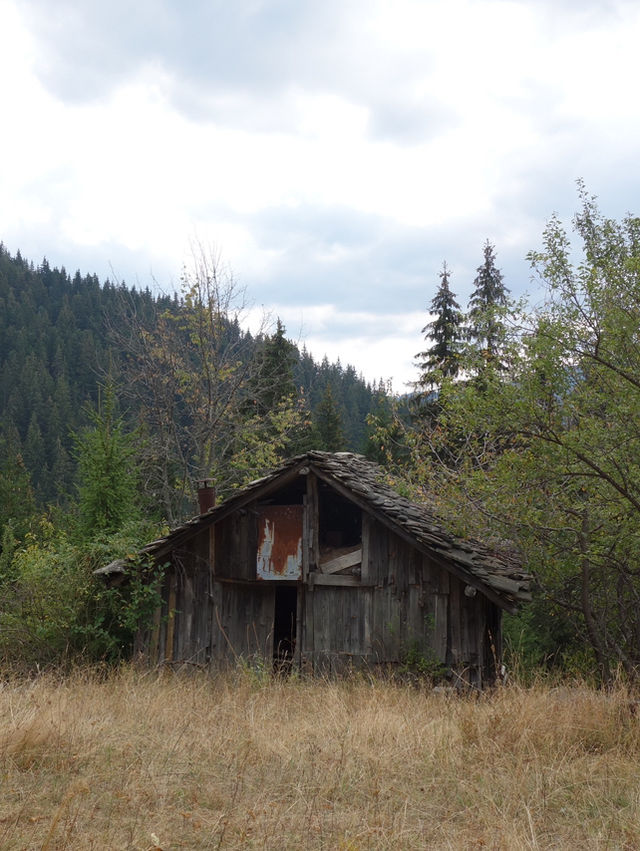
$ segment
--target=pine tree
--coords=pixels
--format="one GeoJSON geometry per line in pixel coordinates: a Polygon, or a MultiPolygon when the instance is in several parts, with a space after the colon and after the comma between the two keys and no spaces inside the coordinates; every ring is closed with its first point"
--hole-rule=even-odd
{"type": "Polygon", "coordinates": [[[455,297],[449,286],[450,271],[445,261],[440,275],[441,283],[430,305],[430,311],[436,317],[421,330],[426,335],[425,339],[433,341],[433,346],[415,356],[421,359],[418,365],[421,372],[417,385],[424,389],[433,387],[441,382],[442,378],[456,376],[459,368],[459,356],[462,337],[462,325],[463,317],[455,297]]]}
{"type": "Polygon", "coordinates": [[[501,369],[505,368],[500,361],[504,336],[504,327],[503,314],[509,303],[509,290],[504,286],[502,274],[495,264],[495,249],[488,239],[484,247],[484,262],[477,270],[477,276],[474,281],[474,290],[469,299],[468,319],[470,324],[468,331],[468,338],[481,352],[487,365],[492,364],[501,369]]]}

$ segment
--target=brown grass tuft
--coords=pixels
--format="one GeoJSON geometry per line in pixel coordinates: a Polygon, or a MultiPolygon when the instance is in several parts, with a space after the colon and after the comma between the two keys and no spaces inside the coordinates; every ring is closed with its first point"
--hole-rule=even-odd
{"type": "Polygon", "coordinates": [[[640,719],[625,689],[603,694],[582,686],[506,688],[472,699],[363,679],[333,682],[269,680],[246,672],[225,676],[146,674],[128,668],[105,678],[83,673],[62,680],[46,677],[0,685],[0,847],[4,849],[301,849],[435,849],[640,848],[640,719]]]}

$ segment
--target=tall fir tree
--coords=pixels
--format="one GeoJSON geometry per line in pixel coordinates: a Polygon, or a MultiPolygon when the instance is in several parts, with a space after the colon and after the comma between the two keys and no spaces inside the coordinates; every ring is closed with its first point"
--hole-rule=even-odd
{"type": "Polygon", "coordinates": [[[474,289],[470,297],[468,307],[468,319],[469,323],[468,338],[471,343],[482,355],[484,363],[504,369],[501,358],[504,336],[504,313],[509,304],[509,291],[504,284],[502,272],[496,267],[495,247],[488,239],[484,246],[484,262],[477,270],[477,275],[474,281],[474,289]]]}
{"type": "Polygon", "coordinates": [[[430,305],[430,311],[436,317],[422,329],[425,339],[434,341],[431,347],[415,356],[420,359],[418,366],[421,371],[417,384],[423,392],[438,386],[444,378],[457,376],[459,366],[459,358],[462,339],[462,329],[463,317],[456,298],[449,285],[450,272],[445,261],[439,276],[441,280],[439,288],[430,305]]]}

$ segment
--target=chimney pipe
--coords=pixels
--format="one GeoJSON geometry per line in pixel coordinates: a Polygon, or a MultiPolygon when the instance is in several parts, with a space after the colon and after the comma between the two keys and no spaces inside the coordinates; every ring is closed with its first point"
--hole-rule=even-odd
{"type": "Polygon", "coordinates": [[[216,498],[216,492],[213,479],[204,479],[198,481],[198,505],[200,514],[204,514],[206,513],[215,506],[216,498]]]}

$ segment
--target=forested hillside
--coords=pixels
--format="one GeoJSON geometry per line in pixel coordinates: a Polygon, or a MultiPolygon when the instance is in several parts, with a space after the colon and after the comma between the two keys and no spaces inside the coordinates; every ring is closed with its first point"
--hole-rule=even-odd
{"type": "MultiPolygon", "coordinates": [[[[286,329],[280,324],[254,338],[216,304],[224,332],[214,340],[194,342],[192,321],[199,306],[192,291],[170,297],[98,280],[95,275],[70,274],[43,261],[37,267],[17,254],[12,257],[0,243],[0,469],[5,497],[2,512],[8,513],[7,501],[24,498],[30,481],[36,505],[66,504],[76,496],[75,434],[88,423],[88,411],[98,407],[100,390],[108,376],[128,427],[142,429],[148,444],[160,438],[154,431],[149,394],[158,390],[148,382],[150,349],[143,347],[161,327],[165,342],[172,334],[180,351],[166,351],[154,362],[166,386],[171,358],[183,357],[198,369],[198,346],[219,346],[219,351],[204,353],[204,368],[209,368],[217,357],[227,372],[218,376],[220,382],[235,382],[230,376],[242,375],[234,385],[233,416],[243,411],[253,422],[258,408],[288,397],[304,415],[297,423],[296,440],[283,443],[281,451],[307,448],[311,444],[334,449],[364,450],[366,442],[366,416],[384,395],[384,387],[370,387],[351,366],[315,361],[310,354],[286,340],[286,329]]],[[[191,412],[185,390],[176,384],[176,397],[163,399],[175,420],[174,429],[189,429],[191,412]]],[[[193,467],[194,474],[213,475],[216,470],[193,467]]],[[[231,403],[225,396],[220,407],[231,403]]]]}

